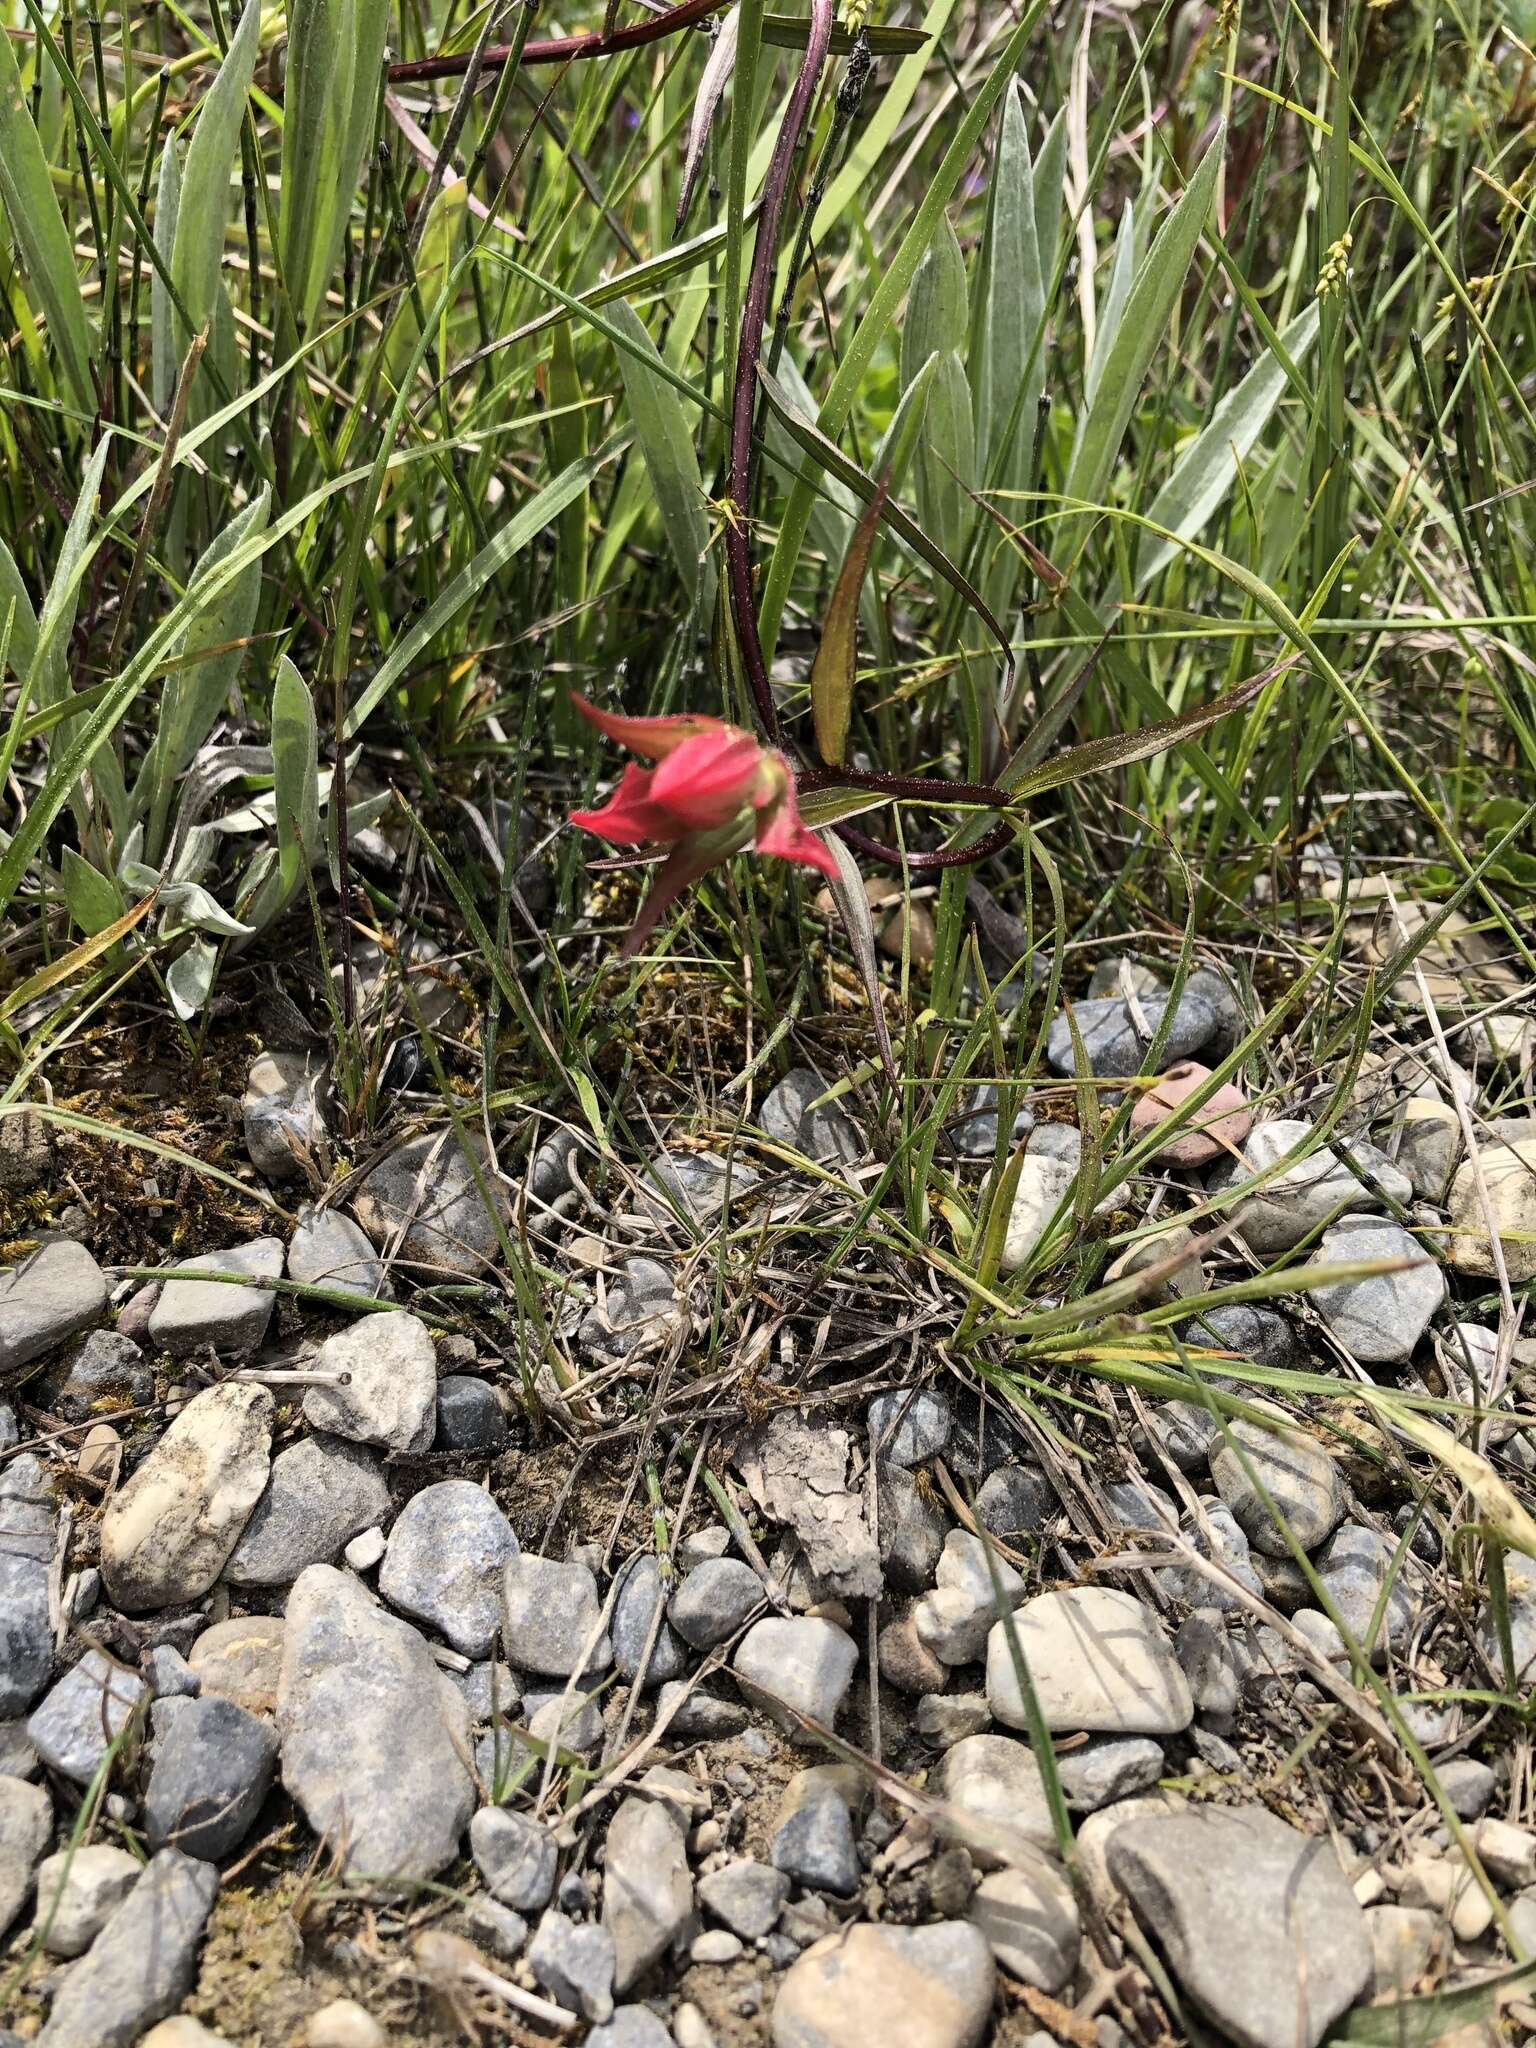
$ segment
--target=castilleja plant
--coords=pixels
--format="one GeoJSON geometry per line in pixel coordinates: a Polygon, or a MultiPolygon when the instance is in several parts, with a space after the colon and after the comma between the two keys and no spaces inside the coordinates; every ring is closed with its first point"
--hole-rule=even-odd
{"type": "Polygon", "coordinates": [[[671,850],[621,953],[636,953],[675,898],[710,869],[736,853],[748,849],[811,866],[830,879],[838,872],[830,849],[799,817],[793,772],[785,756],[741,729],[708,715],[630,717],[608,714],[575,695],[576,707],[609,738],[656,764],[648,769],[628,763],[617,791],[601,809],[573,812],[570,822],[615,844],[666,846],[671,850]]]}
{"type": "MultiPolygon", "coordinates": [[[[707,715],[626,719],[577,704],[605,733],[658,764],[650,770],[628,767],[618,790],[602,810],[574,813],[572,822],[617,844],[672,848],[623,952],[636,953],[676,896],[711,867],[747,848],[810,865],[828,877],[866,983],[887,1069],[894,1075],[879,994],[869,912],[851,851],[915,875],[983,861],[1014,839],[1029,801],[1046,790],[1161,752],[1249,703],[1290,664],[1278,663],[1211,700],[1149,726],[1030,760],[1027,747],[1014,758],[1015,663],[1007,632],[976,589],[889,498],[890,467],[877,479],[851,468],[866,503],[834,590],[809,684],[821,761],[806,760],[797,772],[776,743],[783,737],[757,621],[751,559],[756,407],[762,394],[813,459],[849,482],[850,466],[814,423],[783,410],[785,396],[759,359],[785,204],[799,148],[831,43],[835,0],[810,0],[805,49],[765,176],[739,330],[730,410],[727,464],[728,497],[738,513],[723,528],[729,619],[761,738],[707,715]],[[888,523],[963,596],[997,643],[1002,660],[1001,715],[986,752],[999,780],[973,783],[854,766],[846,757],[848,699],[853,680],[859,597],[877,528],[888,523]],[[943,846],[912,851],[869,838],[851,822],[860,811],[903,802],[969,810],[972,819],[943,846]],[[797,801],[815,797],[818,819],[844,844],[836,849],[804,824],[797,801]]],[[[1020,21],[967,117],[973,139],[1019,65],[1033,16],[1020,21]]],[[[1220,156],[1217,136],[1176,211],[1193,235],[1204,218],[1220,156]]],[[[696,20],[703,0],[684,0],[631,33],[647,41],[696,20]]],[[[596,57],[618,42],[604,33],[563,54],[596,57]]],[[[988,515],[1027,551],[1029,544],[990,506],[988,515]]],[[[1043,557],[1034,557],[1049,579],[1065,584],[1043,557]]]]}

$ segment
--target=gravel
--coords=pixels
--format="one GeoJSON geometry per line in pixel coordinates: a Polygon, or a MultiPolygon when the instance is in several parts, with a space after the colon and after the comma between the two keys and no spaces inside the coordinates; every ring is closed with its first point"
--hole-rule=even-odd
{"type": "Polygon", "coordinates": [[[139,1703],[148,1701],[148,1689],[138,1676],[113,1663],[101,1650],[93,1648],[49,1691],[27,1720],[27,1735],[46,1767],[79,1785],[86,1786],[139,1703]]]}
{"type": "Polygon", "coordinates": [[[771,2021],[772,2048],[869,2048],[870,2043],[899,2041],[903,2048],[976,2048],[991,2016],[996,1971],[985,1935],[969,1922],[942,1921],[921,1927],[861,1923],[815,1944],[789,1969],[778,1992],[771,2021]]]}
{"type": "Polygon", "coordinates": [[[613,1982],[616,1992],[627,1992],[674,1946],[694,1931],[693,1891],[682,1822],[665,1801],[634,1794],[621,1800],[608,1828],[602,1902],[602,1924],[611,1939],[614,1959],[613,1982]]]}
{"type": "Polygon", "coordinates": [[[697,1651],[706,1651],[729,1639],[764,1600],[764,1589],[757,1575],[744,1561],[723,1557],[706,1561],[686,1575],[668,1606],[668,1619],[680,1638],[697,1651]]]}
{"type": "Polygon", "coordinates": [[[340,1437],[316,1433],[292,1445],[272,1461],[269,1480],[225,1566],[223,1575],[235,1585],[278,1586],[289,1584],[311,1564],[332,1562],[354,1537],[389,1515],[392,1495],[378,1453],[340,1437]]]}
{"type": "Polygon", "coordinates": [[[507,1564],[518,1556],[518,1542],[506,1518],[485,1490],[466,1480],[448,1480],[424,1488],[411,1499],[391,1529],[378,1580],[379,1591],[392,1606],[436,1630],[462,1655],[478,1658],[488,1655],[501,1619],[501,1577],[507,1564]]]}
{"type": "Polygon", "coordinates": [[[276,1299],[274,1292],[256,1285],[181,1277],[206,1272],[243,1276],[246,1281],[281,1278],[286,1254],[280,1239],[264,1236],[243,1245],[185,1260],[166,1278],[147,1325],[151,1346],[176,1358],[191,1356],[209,1347],[221,1358],[243,1358],[258,1350],[267,1333],[276,1299]]]}
{"type": "Polygon", "coordinates": [[[98,1264],[85,1247],[66,1237],[48,1237],[17,1265],[0,1273],[0,1384],[98,1320],[107,1307],[107,1284],[98,1264]]]}
{"type": "Polygon", "coordinates": [[[470,1722],[462,1697],[435,1665],[427,1643],[411,1626],[382,1610],[354,1577],[322,1564],[302,1573],[288,1597],[278,1701],[282,1781],[317,1833],[331,1838],[345,1871],[360,1876],[430,1878],[455,1858],[475,1801],[469,1768],[470,1722]]]}
{"type": "Polygon", "coordinates": [[[348,1376],[346,1385],[312,1386],[304,1394],[303,1411],[310,1428],[408,1456],[428,1451],[435,1433],[437,1378],[436,1354],[428,1328],[413,1314],[395,1310],[369,1316],[326,1339],[313,1360],[315,1371],[348,1376]]]}
{"type": "Polygon", "coordinates": [[[89,1949],[64,1980],[38,2039],[39,2048],[130,2048],[148,2028],[177,2010],[192,1987],[199,1945],[218,1889],[218,1873],[211,1864],[193,1859],[172,1847],[154,1854],[125,1899],[114,1909],[89,1949]]]}
{"type": "Polygon", "coordinates": [[[8,1776],[0,1776],[0,1937],[10,1927],[32,1890],[34,1870],[49,1844],[53,1825],[53,1804],[47,1788],[8,1776]]]}
{"type": "Polygon", "coordinates": [[[549,1830],[528,1817],[501,1807],[482,1807],[469,1824],[471,1853],[484,1883],[496,1900],[525,1914],[546,1907],[553,1893],[558,1859],[557,1845],[549,1830]]]}
{"type": "Polygon", "coordinates": [[[769,1616],[751,1625],[734,1654],[733,1669],[742,1691],[796,1741],[813,1740],[799,1727],[797,1712],[831,1729],[851,1685],[858,1651],[851,1637],[837,1625],[822,1618],[769,1616]]]}
{"type": "MultiPolygon", "coordinates": [[[[1053,1730],[1156,1735],[1181,1732],[1194,1716],[1188,1686],[1157,1614],[1132,1595],[1107,1587],[1083,1587],[1039,1595],[1018,1610],[1013,1620],[1047,1727],[1053,1730]]],[[[987,1693],[996,1720],[1009,1727],[1024,1727],[1027,1719],[1005,1626],[993,1625],[987,1647],[987,1693]]]]}
{"type": "Polygon", "coordinates": [[[609,1638],[601,1629],[602,1606],[593,1574],[585,1565],[525,1553],[509,1559],[504,1572],[504,1644],[509,1660],[520,1670],[565,1678],[580,1667],[593,1674],[606,1669],[613,1659],[609,1638]]]}
{"type": "Polygon", "coordinates": [[[1345,1880],[1326,1837],[1308,1838],[1260,1807],[1202,1809],[1132,1820],[1115,1830],[1106,1850],[1109,1874],[1163,1950],[1180,1991],[1228,2038],[1244,2048],[1314,2048],[1334,2019],[1366,1991],[1372,1977],[1372,1948],[1363,1913],[1345,1880]],[[1307,1959],[1304,1973],[1295,1968],[1298,1955],[1307,1959]]]}
{"type": "Polygon", "coordinates": [[[170,1846],[212,1862],[237,1848],[253,1823],[272,1781],[279,1745],[271,1723],[230,1702],[218,1699],[182,1700],[167,1732],[154,1743],[154,1760],[144,1804],[145,1830],[152,1850],[170,1846]]]}

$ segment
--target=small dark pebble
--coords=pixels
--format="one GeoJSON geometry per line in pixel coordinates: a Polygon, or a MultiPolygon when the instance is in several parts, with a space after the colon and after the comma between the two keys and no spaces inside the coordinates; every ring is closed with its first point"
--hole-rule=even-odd
{"type": "Polygon", "coordinates": [[[451,1375],[440,1380],[437,1393],[437,1422],[434,1449],[439,1452],[495,1454],[505,1447],[509,1434],[507,1420],[493,1388],[485,1381],[468,1375],[451,1375]]]}

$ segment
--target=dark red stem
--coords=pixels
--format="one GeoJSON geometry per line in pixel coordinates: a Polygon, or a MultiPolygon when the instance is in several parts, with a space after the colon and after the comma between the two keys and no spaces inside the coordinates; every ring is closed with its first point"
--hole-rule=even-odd
{"type": "MultiPolygon", "coordinates": [[[[598,57],[650,44],[704,19],[719,10],[720,0],[683,0],[681,4],[631,26],[606,33],[602,30],[524,43],[519,57],[516,45],[494,46],[481,56],[481,70],[494,73],[515,57],[522,65],[561,63],[598,57]]],[[[464,75],[473,59],[471,51],[393,63],[387,70],[391,83],[411,83],[464,75]]]]}
{"type": "Polygon", "coordinates": [[[855,850],[891,866],[904,866],[916,874],[977,864],[1006,847],[1013,837],[1012,827],[1006,822],[999,823],[979,840],[967,847],[911,852],[876,841],[846,821],[832,828],[855,850]]]}
{"type": "Polygon", "coordinates": [[[769,739],[779,738],[779,722],[758,629],[752,588],[749,538],[753,473],[753,415],[757,389],[757,369],[784,204],[802,130],[809,114],[830,43],[833,23],[833,0],[813,0],[806,49],[776,140],[766,179],[743,310],[732,403],[728,488],[735,516],[727,525],[725,539],[729,589],[737,637],[760,721],[769,739]]]}

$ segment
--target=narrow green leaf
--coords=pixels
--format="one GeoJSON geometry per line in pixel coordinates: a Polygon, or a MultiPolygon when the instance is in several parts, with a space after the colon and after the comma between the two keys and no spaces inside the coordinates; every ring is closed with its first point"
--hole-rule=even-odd
{"type": "MultiPolygon", "coordinates": [[[[1280,352],[1271,347],[1215,408],[1205,428],[1185,450],[1146,515],[1151,523],[1185,540],[1197,534],[1224,501],[1239,471],[1290,383],[1280,352]]],[[[1319,306],[1315,300],[1285,328],[1279,344],[1292,366],[1298,366],[1311,349],[1319,328],[1319,306]]],[[[1143,531],[1137,557],[1136,588],[1143,588],[1178,551],[1174,541],[1143,531]]]]}
{"type": "Polygon", "coordinates": [[[1134,275],[1135,249],[1134,203],[1127,197],[1121,216],[1107,287],[1099,307],[1093,349],[1085,377],[1085,406],[1091,410],[1101,377],[1115,340],[1120,331],[1134,275]]]}
{"type": "Polygon", "coordinates": [[[41,710],[61,702],[68,691],[66,660],[68,640],[74,624],[83,572],[93,550],[90,532],[111,439],[105,434],[91,455],[53,571],[39,622],[26,686],[28,697],[41,710]]]}
{"type": "Polygon", "coordinates": [[[400,682],[408,668],[450,620],[458,614],[513,557],[557,518],[562,509],[588,488],[593,478],[629,444],[628,431],[613,437],[593,455],[563,471],[527,502],[437,597],[433,604],[399,637],[348,715],[344,735],[352,737],[386,693],[400,682]]]}
{"type": "Polygon", "coordinates": [[[625,393],[658,508],[677,568],[694,606],[707,609],[712,603],[715,578],[712,564],[706,558],[709,534],[703,487],[694,440],[694,426],[675,387],[661,373],[659,358],[643,322],[628,303],[620,301],[609,315],[632,345],[616,352],[625,393]]]}
{"type": "Polygon", "coordinates": [[[1064,106],[1058,113],[1047,132],[1034,168],[1036,239],[1042,277],[1048,286],[1054,274],[1060,235],[1065,177],[1067,136],[1064,106]]]}
{"type": "Polygon", "coordinates": [[[1027,473],[1045,370],[1045,353],[1040,332],[1044,314],[1044,284],[1037,238],[1035,182],[1021,97],[1015,84],[1005,94],[993,177],[984,271],[985,293],[978,324],[975,388],[978,474],[999,489],[1019,486],[1027,473]],[[1013,438],[1004,456],[1003,444],[1012,424],[1013,438]]]}
{"type": "Polygon", "coordinates": [[[0,632],[4,631],[7,614],[11,616],[10,637],[5,657],[19,679],[28,674],[35,656],[38,633],[38,621],[28,593],[12,554],[4,539],[0,537],[0,632]]]}
{"type": "MultiPolygon", "coordinates": [[[[821,434],[834,442],[845,425],[857,393],[941,219],[950,196],[967,166],[993,109],[1014,74],[1045,5],[1045,0],[1030,0],[988,74],[973,95],[930,182],[909,229],[884,271],[861,321],[846,348],[815,425],[821,434]]],[[[770,659],[811,508],[813,490],[808,471],[802,470],[784,507],[778,540],[766,574],[760,610],[760,630],[770,659]]]]}
{"type": "MultiPolygon", "coordinates": [[[[152,394],[154,405],[162,420],[167,419],[175,396],[183,350],[178,346],[176,317],[172,297],[158,268],[151,277],[152,394]]],[[[181,189],[180,163],[174,134],[167,136],[161,156],[153,228],[154,245],[168,269],[173,256],[181,189]]]]}
{"type": "Polygon", "coordinates": [[[203,101],[187,155],[175,225],[171,271],[191,328],[179,326],[178,347],[183,353],[195,333],[213,320],[221,285],[225,232],[231,209],[231,175],[238,158],[240,135],[259,42],[260,0],[246,0],[240,22],[216,76],[203,101]]]}
{"type": "Polygon", "coordinates": [[[336,269],[364,157],[371,139],[388,18],[387,0],[295,0],[290,9],[283,121],[279,253],[292,311],[307,332],[336,269]]]}
{"type": "Polygon", "coordinates": [[[49,164],[30,114],[8,31],[0,34],[0,204],[32,290],[46,314],[53,347],[72,401],[90,416],[96,412],[96,397],[91,372],[93,345],[71,243],[53,186],[49,164]]]}
{"type": "Polygon", "coordinates": [[[1000,775],[998,784],[1019,802],[1066,783],[1152,756],[1200,732],[1251,702],[1290,665],[1284,662],[1250,677],[1217,697],[1170,718],[1127,733],[1112,734],[1083,743],[1016,776],[1000,775]]]}
{"type": "Polygon", "coordinates": [[[1151,360],[1162,343],[1177,297],[1183,288],[1200,235],[1206,223],[1225,140],[1225,125],[1221,125],[1185,189],[1156,236],[1131,285],[1116,336],[1103,365],[1095,397],[1083,414],[1065,486],[1066,497],[1093,503],[1102,501],[1151,360]]]}
{"type": "MultiPolygon", "coordinates": [[[[164,747],[165,773],[173,780],[184,772],[206,740],[237,679],[247,651],[242,644],[254,627],[260,591],[261,564],[252,559],[235,579],[199,606],[172,657],[177,664],[166,684],[157,747],[164,747]]],[[[215,568],[267,525],[271,493],[264,485],[252,502],[235,516],[202,554],[193,573],[191,587],[202,585],[215,568]]]]}

